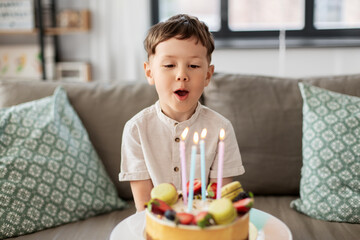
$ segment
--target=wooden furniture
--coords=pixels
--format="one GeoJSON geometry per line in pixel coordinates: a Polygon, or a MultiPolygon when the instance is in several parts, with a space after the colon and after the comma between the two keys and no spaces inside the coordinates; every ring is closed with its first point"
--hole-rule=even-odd
{"type": "Polygon", "coordinates": [[[57,36],[59,35],[80,33],[84,33],[89,31],[91,27],[91,16],[90,11],[86,9],[80,11],[80,19],[81,25],[76,27],[56,27],[56,0],[51,0],[51,27],[45,27],[44,25],[42,1],[40,0],[34,0],[34,8],[36,19],[36,23],[37,27],[31,30],[0,30],[0,35],[38,35],[38,41],[40,48],[40,53],[42,72],[42,79],[45,80],[47,79],[46,69],[45,66],[46,60],[44,56],[45,41],[44,41],[46,37],[51,37],[53,38],[55,53],[55,62],[59,62],[59,53],[58,41],[57,36]]]}

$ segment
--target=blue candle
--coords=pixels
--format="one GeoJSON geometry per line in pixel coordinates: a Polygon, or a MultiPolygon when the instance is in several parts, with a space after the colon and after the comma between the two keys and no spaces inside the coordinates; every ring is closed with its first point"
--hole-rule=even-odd
{"type": "Polygon", "coordinates": [[[204,128],[201,133],[201,139],[200,144],[201,162],[201,187],[202,201],[205,201],[206,199],[206,181],[207,183],[205,176],[206,163],[205,162],[205,142],[204,140],[206,136],[207,132],[206,128],[204,128]]]}
{"type": "Polygon", "coordinates": [[[189,191],[188,202],[188,206],[187,211],[190,212],[192,211],[192,207],[194,195],[194,185],[195,169],[196,161],[197,145],[199,138],[197,131],[194,134],[194,145],[192,146],[191,157],[190,175],[189,184],[189,191]]]}

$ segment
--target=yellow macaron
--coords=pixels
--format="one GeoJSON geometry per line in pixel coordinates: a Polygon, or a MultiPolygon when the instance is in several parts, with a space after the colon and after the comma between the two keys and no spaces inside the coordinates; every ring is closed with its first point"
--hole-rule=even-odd
{"type": "Polygon", "coordinates": [[[223,225],[228,224],[234,221],[237,216],[237,214],[236,210],[233,205],[231,200],[226,198],[222,198],[220,199],[214,200],[209,206],[208,212],[209,210],[209,212],[213,217],[216,223],[216,224],[223,225]]]}
{"type": "Polygon", "coordinates": [[[234,181],[230,183],[225,185],[221,188],[221,198],[227,198],[231,200],[233,200],[239,193],[244,191],[239,181],[234,181]]]}
{"type": "Polygon", "coordinates": [[[174,185],[169,183],[161,183],[153,188],[151,191],[151,198],[154,199],[156,198],[165,202],[169,205],[172,205],[177,202],[178,198],[178,194],[176,189],[174,185]]]}

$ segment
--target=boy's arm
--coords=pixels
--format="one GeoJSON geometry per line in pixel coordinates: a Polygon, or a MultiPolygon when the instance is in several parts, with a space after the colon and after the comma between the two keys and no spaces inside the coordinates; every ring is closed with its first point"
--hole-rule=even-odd
{"type": "MultiPolygon", "coordinates": [[[[232,182],[233,180],[233,178],[231,177],[225,177],[227,178],[223,178],[222,182],[222,186],[223,186],[227,184],[232,182]]],[[[217,182],[217,178],[210,178],[210,182],[217,182]]]]}
{"type": "Polygon", "coordinates": [[[137,212],[141,211],[145,209],[145,203],[147,203],[150,199],[150,193],[153,187],[153,184],[150,178],[146,180],[130,181],[130,184],[135,203],[135,204],[137,211],[137,212]]]}

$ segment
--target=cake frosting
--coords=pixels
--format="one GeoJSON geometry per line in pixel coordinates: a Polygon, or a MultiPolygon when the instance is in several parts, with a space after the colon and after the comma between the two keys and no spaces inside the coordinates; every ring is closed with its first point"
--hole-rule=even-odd
{"type": "MultiPolygon", "coordinates": [[[[249,239],[249,210],[252,207],[245,208],[237,212],[237,216],[230,223],[224,224],[217,224],[214,219],[216,218],[211,218],[209,226],[203,227],[199,227],[194,220],[189,224],[182,224],[173,219],[167,219],[164,213],[159,213],[158,209],[154,210],[148,207],[146,210],[146,224],[145,231],[146,239],[153,240],[184,240],[182,239],[191,240],[191,239],[198,240],[240,240],[249,239]]],[[[184,202],[180,193],[178,199],[178,200],[170,206],[166,206],[164,209],[165,212],[170,210],[176,213],[188,213],[195,216],[208,211],[211,204],[218,200],[210,198],[206,198],[205,201],[197,198],[193,200],[191,211],[188,210],[188,206],[184,202]]],[[[162,208],[162,202],[160,208],[162,208]]]]}
{"type": "Polygon", "coordinates": [[[176,225],[176,223],[166,220],[160,218],[148,211],[146,211],[146,223],[145,232],[147,240],[163,240],[167,239],[178,240],[190,240],[194,239],[199,240],[243,240],[248,239],[249,231],[249,213],[247,213],[242,216],[237,217],[233,223],[226,225],[216,225],[201,229],[201,228],[195,225],[176,225]]]}

